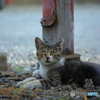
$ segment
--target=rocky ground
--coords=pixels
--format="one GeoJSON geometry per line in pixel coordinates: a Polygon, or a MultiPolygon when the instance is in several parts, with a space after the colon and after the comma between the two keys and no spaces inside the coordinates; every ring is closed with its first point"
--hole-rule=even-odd
{"type": "Polygon", "coordinates": [[[70,85],[61,86],[48,88],[35,88],[31,90],[32,89],[23,89],[23,86],[21,86],[18,88],[17,89],[16,84],[17,82],[22,80],[26,78],[26,77],[30,77],[31,76],[31,72],[29,71],[25,72],[27,71],[22,71],[22,69],[13,70],[9,69],[9,71],[4,72],[0,72],[0,100],[9,100],[7,99],[14,100],[100,100],[100,87],[95,87],[93,84],[92,80],[90,79],[85,80],[85,84],[83,88],[80,88],[76,85],[74,83],[70,85]],[[91,95],[91,92],[95,93],[93,94],[95,95],[91,95]]]}

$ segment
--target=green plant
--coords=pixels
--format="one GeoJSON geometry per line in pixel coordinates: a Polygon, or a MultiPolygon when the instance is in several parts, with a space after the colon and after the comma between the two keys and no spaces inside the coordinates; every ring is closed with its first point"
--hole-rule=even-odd
{"type": "Polygon", "coordinates": [[[23,84],[24,85],[23,83],[20,87],[13,91],[13,94],[18,94],[19,93],[19,89],[23,88],[23,84]]]}
{"type": "Polygon", "coordinates": [[[19,67],[18,69],[17,67],[17,70],[22,71],[25,69],[23,67],[19,67]]]}
{"type": "Polygon", "coordinates": [[[17,89],[13,91],[13,94],[18,94],[19,93],[19,89],[17,89]]]}
{"type": "Polygon", "coordinates": [[[23,88],[24,84],[23,84],[18,88],[23,88]]]}

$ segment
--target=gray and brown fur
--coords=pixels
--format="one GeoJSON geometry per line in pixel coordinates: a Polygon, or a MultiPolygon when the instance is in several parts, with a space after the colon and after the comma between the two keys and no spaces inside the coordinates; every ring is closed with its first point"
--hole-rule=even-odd
{"type": "MultiPolygon", "coordinates": [[[[40,64],[39,70],[35,73],[37,73],[40,79],[38,79],[35,77],[37,75],[35,74],[33,74],[33,78],[34,76],[36,79],[30,80],[29,81],[29,82],[24,81],[25,85],[25,88],[37,86],[38,87],[48,87],[62,85],[70,84],[74,83],[82,87],[84,85],[85,79],[90,79],[90,77],[93,81],[94,85],[98,86],[99,84],[100,86],[100,65],[92,63],[79,61],[68,61],[62,57],[62,53],[61,55],[62,50],[63,40],[58,43],[54,45],[47,45],[42,42],[43,41],[36,37],[35,42],[37,50],[36,54],[37,56],[38,62],[39,60],[39,66],[40,64]]],[[[22,84],[23,82],[23,81],[21,82],[22,84]]]]}

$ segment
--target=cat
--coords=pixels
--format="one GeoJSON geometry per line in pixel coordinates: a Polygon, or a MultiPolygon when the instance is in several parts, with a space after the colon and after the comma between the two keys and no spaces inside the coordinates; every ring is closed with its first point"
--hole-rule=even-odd
{"type": "Polygon", "coordinates": [[[78,61],[67,60],[63,57],[62,56],[62,47],[64,40],[62,39],[61,41],[54,45],[46,45],[42,40],[37,37],[36,36],[35,43],[35,44],[37,51],[36,53],[38,61],[39,61],[39,66],[40,64],[39,70],[34,71],[32,77],[26,79],[22,81],[17,83],[17,86],[19,86],[23,84],[23,88],[27,88],[42,87],[49,87],[53,86],[53,87],[70,84],[74,83],[80,86],[81,88],[84,85],[85,79],[92,79],[93,83],[95,86],[99,86],[100,84],[100,65],[98,64],[88,62],[78,61]]]}

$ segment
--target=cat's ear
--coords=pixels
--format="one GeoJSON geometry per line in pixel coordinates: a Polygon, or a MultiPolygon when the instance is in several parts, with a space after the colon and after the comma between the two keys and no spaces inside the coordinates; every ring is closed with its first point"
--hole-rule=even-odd
{"type": "Polygon", "coordinates": [[[40,38],[36,37],[35,40],[35,45],[37,49],[38,50],[40,46],[44,44],[40,38]]]}
{"type": "Polygon", "coordinates": [[[63,39],[57,43],[56,46],[58,46],[62,51],[63,47],[64,39],[63,39]]]}

